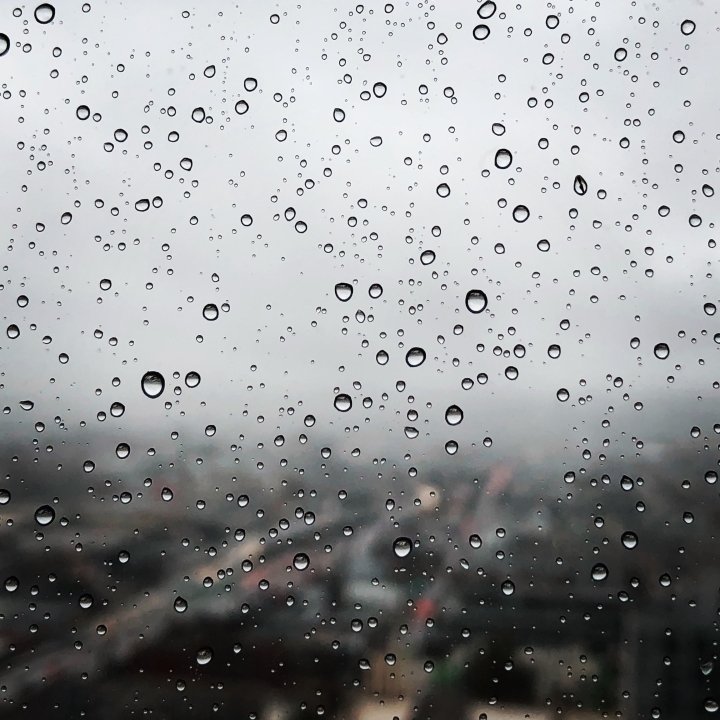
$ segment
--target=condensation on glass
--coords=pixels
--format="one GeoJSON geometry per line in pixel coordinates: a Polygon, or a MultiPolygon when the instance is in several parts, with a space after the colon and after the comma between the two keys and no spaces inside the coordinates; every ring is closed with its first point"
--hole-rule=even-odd
{"type": "Polygon", "coordinates": [[[720,384],[716,223],[720,140],[717,111],[719,21],[715,4],[564,0],[557,4],[480,2],[415,3],[71,2],[0,7],[1,269],[0,716],[10,718],[202,718],[386,720],[552,718],[702,718],[718,710],[720,384]]]}

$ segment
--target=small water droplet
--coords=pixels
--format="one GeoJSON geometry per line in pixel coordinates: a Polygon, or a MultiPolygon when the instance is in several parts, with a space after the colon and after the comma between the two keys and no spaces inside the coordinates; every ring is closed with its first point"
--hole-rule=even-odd
{"type": "Polygon", "coordinates": [[[34,15],[36,21],[41,24],[48,24],[54,19],[55,13],[55,9],[50,3],[42,3],[35,8],[34,15]]]}
{"type": "Polygon", "coordinates": [[[125,411],[125,407],[122,403],[118,402],[111,403],[110,412],[113,417],[121,417],[125,411]]]}
{"type": "Polygon", "coordinates": [[[194,388],[198,386],[201,381],[201,376],[196,371],[191,371],[186,374],[185,381],[186,386],[190,388],[194,388]]]}
{"type": "Polygon", "coordinates": [[[19,402],[20,408],[26,411],[32,410],[34,406],[33,402],[29,400],[24,400],[19,402]]]}
{"type": "Polygon", "coordinates": [[[206,115],[204,109],[201,107],[196,107],[192,112],[191,116],[193,121],[197,123],[202,123],[205,119],[206,115]]]}
{"type": "Polygon", "coordinates": [[[173,494],[172,490],[166,487],[162,489],[161,493],[161,497],[163,501],[168,502],[172,500],[174,495],[173,494]]]}
{"type": "Polygon", "coordinates": [[[387,91],[387,86],[382,82],[376,82],[373,86],[373,91],[374,95],[378,98],[383,98],[387,91]]]}
{"type": "Polygon", "coordinates": [[[406,362],[408,366],[413,367],[417,367],[423,364],[426,358],[426,353],[422,348],[418,347],[413,347],[407,352],[406,357],[406,362]]]}
{"type": "Polygon", "coordinates": [[[569,399],[570,395],[568,390],[564,388],[560,388],[557,392],[557,397],[560,402],[565,402],[569,399]]]}
{"type": "Polygon", "coordinates": [[[209,647],[203,647],[198,650],[196,656],[196,661],[198,665],[206,665],[212,660],[213,656],[213,650],[209,647]]]}
{"type": "Polygon", "coordinates": [[[150,206],[150,201],[145,198],[139,200],[135,202],[135,209],[140,212],[144,212],[148,210],[150,206]]]}
{"type": "Polygon", "coordinates": [[[598,563],[593,566],[591,573],[593,581],[602,581],[606,579],[608,575],[608,570],[606,566],[602,563],[598,563]]]}

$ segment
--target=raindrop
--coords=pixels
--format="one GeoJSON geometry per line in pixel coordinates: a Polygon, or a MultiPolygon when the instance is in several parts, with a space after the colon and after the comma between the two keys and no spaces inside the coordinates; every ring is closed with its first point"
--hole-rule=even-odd
{"type": "Polygon", "coordinates": [[[606,566],[602,563],[598,563],[594,565],[591,572],[592,578],[595,581],[602,581],[606,579],[608,575],[608,570],[606,566]]]}
{"type": "Polygon", "coordinates": [[[206,426],[205,431],[206,436],[211,437],[215,435],[216,433],[216,427],[217,426],[210,424],[206,426]]]}
{"type": "Polygon", "coordinates": [[[711,697],[707,697],[704,701],[703,705],[705,710],[710,713],[714,713],[718,711],[719,706],[717,701],[711,697]]]}
{"type": "Polygon", "coordinates": [[[335,294],[338,299],[343,302],[346,302],[350,300],[353,294],[353,288],[351,284],[343,282],[335,284],[335,294]]]}
{"type": "Polygon", "coordinates": [[[382,82],[376,82],[373,86],[373,94],[378,98],[383,98],[387,91],[387,86],[382,82]]]}
{"type": "Polygon", "coordinates": [[[623,533],[621,537],[621,541],[624,547],[628,549],[633,549],[637,546],[638,542],[638,537],[635,532],[628,531],[623,533]]]}
{"type": "Polygon", "coordinates": [[[296,570],[303,571],[309,567],[310,561],[308,555],[304,553],[297,553],[293,559],[293,565],[296,570]]]}
{"type": "Polygon", "coordinates": [[[673,140],[677,143],[681,143],[685,140],[685,135],[682,131],[678,130],[673,133],[673,140]]]}
{"type": "Polygon", "coordinates": [[[192,159],[186,157],[186,158],[181,159],[180,164],[181,168],[187,171],[191,170],[193,166],[193,162],[192,159]]]}
{"type": "Polygon", "coordinates": [[[614,57],[616,61],[621,62],[625,60],[627,56],[627,50],[624,48],[617,48],[614,53],[614,57]]]}
{"type": "Polygon", "coordinates": [[[201,107],[196,107],[192,112],[191,118],[197,123],[202,123],[205,119],[206,115],[204,109],[201,107]]]}
{"type": "Polygon", "coordinates": [[[163,393],[165,385],[164,377],[158,371],[148,371],[143,376],[141,380],[141,388],[144,394],[149,398],[153,399],[158,397],[163,393]]]}
{"type": "Polygon", "coordinates": [[[504,125],[500,123],[493,123],[492,127],[492,131],[495,135],[500,136],[501,136],[505,133],[506,129],[504,125]]]}
{"type": "Polygon", "coordinates": [[[429,265],[435,260],[436,256],[435,252],[431,250],[426,250],[421,253],[420,260],[423,265],[429,265]]]}
{"type": "Polygon", "coordinates": [[[147,199],[141,199],[135,202],[135,209],[139,212],[144,212],[148,210],[150,206],[150,201],[147,199]]]}
{"type": "Polygon", "coordinates": [[[710,197],[714,196],[714,188],[708,184],[704,184],[702,187],[703,196],[704,194],[706,197],[710,197]]]}
{"type": "Polygon", "coordinates": [[[426,673],[432,673],[434,669],[434,665],[433,661],[429,660],[428,660],[424,662],[423,668],[426,673]]]}
{"type": "Polygon", "coordinates": [[[445,450],[448,455],[454,455],[458,452],[459,446],[456,441],[451,440],[445,443],[445,450]]]}
{"type": "Polygon", "coordinates": [[[345,117],[345,112],[341,109],[336,107],[333,111],[333,118],[337,123],[344,121],[345,117]]]}
{"type": "Polygon", "coordinates": [[[707,470],[704,475],[705,481],[709,484],[715,484],[718,479],[718,473],[713,470],[707,470]]]}
{"type": "Polygon", "coordinates": [[[350,396],[346,394],[342,393],[336,396],[334,400],[334,406],[338,411],[343,412],[348,412],[352,407],[352,400],[350,396]]]}
{"type": "Polygon", "coordinates": [[[186,374],[185,381],[186,386],[190,388],[195,388],[200,384],[201,376],[196,371],[191,371],[186,374]]]}
{"type": "Polygon", "coordinates": [[[166,487],[161,491],[161,497],[163,501],[168,502],[172,500],[173,498],[173,493],[171,489],[166,487]]]}
{"type": "Polygon", "coordinates": [[[412,541],[407,537],[397,537],[393,543],[393,551],[396,557],[400,558],[404,558],[408,556],[411,552],[412,548],[412,541]]]}
{"type": "Polygon", "coordinates": [[[110,412],[113,417],[121,417],[125,411],[125,407],[122,403],[118,402],[111,403],[110,412]]]}
{"type": "Polygon", "coordinates": [[[413,347],[407,352],[406,357],[406,362],[408,366],[413,367],[418,367],[423,364],[426,358],[426,353],[422,348],[418,347],[413,347]]]}
{"type": "Polygon", "coordinates": [[[371,298],[376,299],[380,297],[383,293],[383,287],[379,284],[375,283],[370,286],[369,290],[369,294],[371,298]]]}
{"type": "Polygon", "coordinates": [[[19,581],[15,576],[11,576],[6,579],[5,584],[4,584],[6,591],[10,592],[14,592],[18,589],[19,585],[19,581]]]}
{"type": "Polygon", "coordinates": [[[101,290],[106,291],[112,288],[112,283],[110,279],[102,279],[99,284],[101,290]]]}
{"type": "Polygon", "coordinates": [[[691,227],[699,227],[702,223],[702,219],[699,215],[695,214],[692,214],[689,218],[689,223],[691,227]]]}
{"type": "Polygon", "coordinates": [[[560,402],[565,402],[569,399],[570,395],[568,390],[564,388],[560,388],[557,392],[557,397],[560,402]]]}
{"type": "Polygon", "coordinates": [[[4,56],[9,50],[10,46],[10,41],[8,36],[4,33],[0,33],[0,57],[4,56]]]}
{"type": "Polygon", "coordinates": [[[20,407],[25,411],[33,410],[34,404],[32,401],[28,400],[24,400],[19,402],[20,407]]]}
{"type": "Polygon", "coordinates": [[[90,110],[88,106],[84,105],[79,105],[76,110],[76,117],[81,120],[87,120],[90,115],[90,110]]]}
{"type": "Polygon", "coordinates": [[[54,19],[55,13],[55,9],[50,3],[42,3],[35,8],[34,15],[36,21],[41,24],[48,24],[54,19]]]}
{"type": "Polygon", "coordinates": [[[380,350],[376,355],[376,362],[380,365],[385,365],[389,362],[389,357],[388,353],[384,350],[380,350]]]}
{"type": "Polygon", "coordinates": [[[672,584],[672,580],[669,574],[665,573],[659,577],[659,582],[662,587],[668,587],[672,584]]]}
{"type": "Polygon", "coordinates": [[[510,580],[506,580],[502,583],[501,587],[503,594],[507,596],[514,594],[515,590],[515,584],[510,580]]]}
{"type": "Polygon", "coordinates": [[[483,24],[478,24],[473,30],[473,38],[479,41],[483,41],[489,37],[490,33],[490,29],[487,25],[483,24]]]}
{"type": "Polygon", "coordinates": [[[311,427],[315,425],[316,419],[313,415],[309,414],[307,415],[306,415],[303,422],[306,427],[311,427]]]}
{"type": "Polygon", "coordinates": [[[575,193],[582,196],[586,194],[588,188],[587,183],[584,178],[580,175],[576,175],[574,180],[574,184],[573,186],[575,193]]]}
{"type": "Polygon", "coordinates": [[[65,225],[69,224],[72,220],[73,216],[70,212],[66,212],[61,215],[61,224],[65,225]]]}
{"type": "Polygon", "coordinates": [[[119,443],[116,448],[116,456],[120,459],[126,459],[130,455],[131,449],[128,443],[119,443]]]}
{"type": "Polygon", "coordinates": [[[19,307],[25,307],[28,305],[29,301],[28,297],[24,295],[20,295],[17,299],[17,303],[19,307]]]}
{"type": "Polygon", "coordinates": [[[437,186],[436,191],[439,197],[443,198],[447,198],[450,194],[450,188],[447,183],[442,183],[437,186]]]}
{"type": "Polygon", "coordinates": [[[482,540],[478,534],[472,534],[469,538],[469,543],[473,549],[479,549],[482,545],[482,540]]]}
{"type": "Polygon", "coordinates": [[[665,343],[659,343],[655,345],[653,352],[656,358],[663,360],[668,359],[670,352],[670,347],[665,343]]]}
{"type": "Polygon", "coordinates": [[[7,327],[6,334],[9,339],[15,339],[20,336],[20,331],[17,325],[12,324],[7,327]]]}
{"type": "Polygon", "coordinates": [[[715,314],[717,309],[715,304],[711,303],[705,303],[704,306],[704,311],[707,315],[711,316],[715,314]]]}
{"type": "Polygon", "coordinates": [[[174,601],[173,605],[176,612],[180,613],[184,613],[188,608],[188,603],[185,599],[180,596],[178,596],[174,601]]]}
{"type": "Polygon", "coordinates": [[[395,665],[396,661],[396,656],[392,653],[387,653],[384,659],[387,665],[391,666],[395,665]]]}
{"type": "Polygon", "coordinates": [[[10,502],[11,498],[11,492],[5,489],[0,489],[0,505],[4,505],[10,502]]]}
{"type": "Polygon", "coordinates": [[[505,370],[505,376],[510,380],[516,380],[519,375],[519,372],[517,368],[513,366],[508,366],[505,370]]]}
{"type": "Polygon", "coordinates": [[[204,318],[209,321],[213,321],[217,319],[219,315],[219,311],[217,305],[209,303],[204,306],[202,313],[204,318]]]}
{"type": "Polygon", "coordinates": [[[487,306],[488,300],[486,294],[481,290],[476,289],[468,291],[465,300],[466,307],[472,314],[478,314],[484,311],[487,306]]]}
{"type": "Polygon", "coordinates": [[[445,416],[446,423],[452,426],[460,424],[464,418],[464,414],[462,410],[459,406],[455,405],[451,405],[446,409],[445,416]]]}
{"type": "Polygon", "coordinates": [[[34,518],[38,525],[45,526],[51,524],[55,518],[55,510],[49,505],[41,505],[35,512],[34,518]]]}
{"type": "Polygon", "coordinates": [[[209,647],[203,647],[198,650],[196,656],[196,661],[198,665],[206,665],[212,660],[213,656],[213,650],[209,647]]]}
{"type": "Polygon", "coordinates": [[[210,78],[214,77],[215,73],[216,73],[216,69],[214,65],[209,65],[204,69],[203,73],[205,77],[210,78]]]}
{"type": "Polygon", "coordinates": [[[249,77],[244,80],[244,87],[246,91],[250,92],[254,91],[257,87],[258,82],[256,78],[249,77]]]}
{"type": "Polygon", "coordinates": [[[509,168],[512,163],[513,158],[512,154],[509,150],[505,149],[499,149],[496,153],[494,161],[495,165],[498,169],[505,169],[509,168]]]}
{"type": "Polygon", "coordinates": [[[482,19],[488,19],[492,17],[496,11],[496,3],[492,0],[486,0],[486,2],[482,3],[477,12],[478,16],[482,19]]]}
{"type": "Polygon", "coordinates": [[[559,16],[551,14],[546,17],[546,27],[549,29],[554,29],[558,27],[559,23],[559,16]]]}
{"type": "Polygon", "coordinates": [[[558,344],[553,344],[548,347],[548,356],[553,359],[559,358],[561,354],[561,348],[558,344]]]}
{"type": "Polygon", "coordinates": [[[694,21],[687,19],[682,22],[681,27],[681,33],[687,36],[692,34],[695,30],[696,26],[694,21]]]}
{"type": "Polygon", "coordinates": [[[92,595],[88,593],[84,593],[84,594],[80,596],[78,602],[79,606],[83,609],[88,609],[94,604],[94,599],[92,595]]]}
{"type": "Polygon", "coordinates": [[[248,112],[249,108],[248,103],[244,100],[239,100],[235,105],[235,111],[238,115],[242,115],[248,112]]]}
{"type": "Polygon", "coordinates": [[[512,214],[515,221],[519,223],[523,223],[529,218],[530,214],[529,210],[526,206],[522,205],[517,205],[513,210],[512,214]]]}

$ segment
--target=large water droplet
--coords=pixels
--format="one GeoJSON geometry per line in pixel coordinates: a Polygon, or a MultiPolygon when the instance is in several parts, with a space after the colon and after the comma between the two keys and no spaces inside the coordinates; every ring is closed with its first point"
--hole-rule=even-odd
{"type": "Polygon", "coordinates": [[[248,112],[249,108],[248,103],[244,100],[239,100],[235,105],[235,110],[238,115],[242,115],[248,112]]]}
{"type": "Polygon", "coordinates": [[[500,169],[507,169],[512,163],[513,158],[512,154],[509,150],[505,149],[499,149],[496,153],[494,161],[496,167],[500,169]]]}
{"type": "Polygon", "coordinates": [[[143,376],[141,380],[141,388],[144,394],[149,398],[153,399],[158,397],[163,393],[165,385],[165,380],[161,373],[154,371],[148,371],[143,376]]]}
{"type": "Polygon", "coordinates": [[[411,367],[417,367],[423,364],[426,358],[426,354],[423,348],[417,347],[413,347],[407,352],[406,357],[406,363],[411,367]]]}
{"type": "Polygon", "coordinates": [[[55,510],[49,505],[41,505],[35,512],[34,518],[39,525],[44,526],[51,524],[55,518],[55,510]]]}
{"type": "Polygon", "coordinates": [[[201,107],[196,107],[192,112],[191,118],[197,123],[202,123],[205,119],[206,115],[204,109],[201,107]]]}
{"type": "Polygon", "coordinates": [[[559,358],[561,354],[561,348],[558,344],[553,344],[548,347],[548,356],[553,359],[559,358]]]}
{"type": "Polygon", "coordinates": [[[707,697],[704,701],[703,705],[705,710],[710,713],[714,713],[718,711],[719,705],[716,699],[711,697],[707,697]]]}
{"type": "Polygon", "coordinates": [[[686,36],[690,35],[695,31],[696,25],[694,21],[687,19],[682,22],[681,27],[681,33],[686,36]]]}
{"type": "Polygon", "coordinates": [[[343,282],[335,284],[335,294],[338,299],[343,302],[346,302],[350,300],[353,294],[353,288],[351,284],[343,282]]]}
{"type": "Polygon", "coordinates": [[[18,578],[14,576],[10,576],[5,580],[4,586],[7,592],[15,592],[19,586],[19,582],[18,578]]]}
{"type": "Polygon", "coordinates": [[[483,24],[478,24],[473,30],[473,38],[479,41],[483,41],[489,37],[490,33],[490,29],[487,25],[483,24]]]}
{"type": "Polygon", "coordinates": [[[140,212],[144,212],[148,210],[150,206],[150,200],[145,198],[146,199],[141,199],[135,202],[135,209],[140,212]]]}
{"type": "Polygon", "coordinates": [[[431,250],[426,250],[421,253],[420,260],[423,265],[429,265],[435,260],[436,256],[435,252],[431,250]]]}
{"type": "Polygon", "coordinates": [[[334,406],[337,410],[341,412],[345,412],[349,411],[352,407],[352,400],[350,396],[346,394],[342,393],[336,396],[334,400],[334,406]]]}
{"type": "Polygon", "coordinates": [[[638,537],[636,533],[629,531],[625,531],[621,537],[621,541],[624,547],[628,549],[633,549],[637,546],[638,542],[638,537]]]}
{"type": "Polygon", "coordinates": [[[55,9],[50,3],[42,3],[35,8],[34,15],[36,21],[41,24],[45,24],[49,23],[54,19],[55,13],[55,9]]]}
{"type": "Polygon", "coordinates": [[[665,343],[659,343],[655,345],[653,352],[656,358],[663,360],[668,359],[670,352],[670,347],[665,343]]]}
{"type": "Polygon", "coordinates": [[[198,386],[201,381],[201,376],[196,371],[191,371],[186,374],[185,381],[186,386],[190,388],[194,388],[198,386]]]}
{"type": "Polygon", "coordinates": [[[185,599],[180,596],[178,596],[175,600],[173,604],[175,611],[179,613],[184,613],[188,608],[188,603],[185,599]]]}
{"type": "Polygon", "coordinates": [[[211,64],[204,69],[203,73],[206,78],[211,78],[215,76],[216,70],[215,65],[211,64]]]}
{"type": "Polygon", "coordinates": [[[411,553],[412,549],[412,541],[407,537],[397,537],[393,543],[393,551],[396,557],[401,558],[405,558],[411,553]]]}
{"type": "Polygon", "coordinates": [[[89,609],[93,605],[94,601],[93,596],[89,593],[84,593],[79,597],[78,602],[79,606],[83,609],[89,609]]]}
{"type": "Polygon", "coordinates": [[[451,405],[446,409],[445,416],[446,423],[452,426],[460,424],[464,418],[464,414],[462,410],[459,406],[455,405],[451,405]]]}
{"type": "Polygon", "coordinates": [[[482,540],[478,534],[472,534],[469,538],[469,543],[473,549],[479,549],[482,545],[482,540]]]}
{"type": "Polygon", "coordinates": [[[90,108],[86,105],[79,105],[76,110],[76,117],[81,120],[87,120],[90,115],[90,108]]]}
{"type": "Polygon", "coordinates": [[[373,283],[370,287],[368,292],[371,298],[376,299],[380,297],[383,293],[383,289],[381,285],[377,283],[373,283]]]}
{"type": "Polygon", "coordinates": [[[512,215],[514,220],[519,223],[523,223],[529,218],[530,214],[529,209],[524,205],[517,205],[513,210],[512,215]]]}
{"type": "Polygon", "coordinates": [[[128,443],[119,443],[116,448],[116,456],[120,459],[126,459],[130,455],[131,449],[128,443]]]}
{"type": "Polygon", "coordinates": [[[18,325],[12,324],[7,327],[6,334],[9,339],[15,339],[20,336],[20,331],[18,325]]]}
{"type": "Polygon", "coordinates": [[[198,665],[206,665],[212,660],[213,656],[213,650],[209,647],[203,647],[198,650],[196,656],[196,661],[198,665]]]}
{"type": "Polygon", "coordinates": [[[120,417],[124,414],[125,410],[124,404],[117,402],[112,403],[110,408],[110,412],[113,417],[120,417]]]}
{"type": "Polygon", "coordinates": [[[467,292],[465,300],[466,308],[472,313],[477,314],[483,312],[487,306],[488,300],[486,295],[482,290],[474,289],[467,292]]]}
{"type": "Polygon", "coordinates": [[[382,82],[376,82],[373,86],[373,91],[374,95],[378,98],[383,98],[387,91],[387,86],[382,82]]]}
{"type": "Polygon", "coordinates": [[[450,194],[450,186],[446,183],[442,183],[437,186],[436,191],[438,195],[442,198],[447,198],[450,194]]]}
{"type": "Polygon", "coordinates": [[[345,112],[340,108],[335,108],[333,111],[333,118],[336,122],[340,122],[344,121],[345,117],[345,112]]]}
{"type": "Polygon", "coordinates": [[[293,565],[298,571],[303,571],[309,567],[310,561],[308,555],[304,553],[297,553],[293,559],[293,565]]]}
{"type": "Polygon", "coordinates": [[[601,581],[605,580],[608,576],[608,570],[606,566],[602,563],[598,563],[593,566],[591,573],[593,581],[601,581]]]}
{"type": "Polygon", "coordinates": [[[564,388],[560,388],[557,392],[556,395],[559,401],[561,402],[565,402],[569,399],[570,395],[568,390],[564,388]]]}
{"type": "Polygon", "coordinates": [[[0,33],[0,57],[4,56],[9,50],[10,46],[10,41],[8,36],[4,33],[0,33]]]}
{"type": "Polygon", "coordinates": [[[621,62],[625,60],[627,56],[627,50],[624,48],[619,48],[615,50],[614,55],[614,59],[619,62],[621,62]]]}
{"type": "Polygon", "coordinates": [[[503,594],[507,596],[514,594],[515,590],[515,584],[510,580],[506,580],[502,583],[501,587],[503,594]]]}
{"type": "Polygon", "coordinates": [[[207,303],[203,308],[202,312],[203,316],[206,320],[211,321],[217,320],[219,313],[218,306],[212,303],[207,303]]]}
{"type": "Polygon", "coordinates": [[[584,178],[580,175],[576,175],[574,181],[573,188],[576,194],[581,195],[586,195],[588,188],[587,183],[584,178]]]}

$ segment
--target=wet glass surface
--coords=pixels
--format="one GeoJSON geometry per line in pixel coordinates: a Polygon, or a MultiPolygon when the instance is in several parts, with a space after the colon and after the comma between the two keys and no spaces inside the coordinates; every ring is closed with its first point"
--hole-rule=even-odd
{"type": "Polygon", "coordinates": [[[701,718],[717,711],[720,388],[716,222],[720,143],[716,103],[718,15],[713,4],[564,1],[560,4],[431,3],[84,3],[0,7],[1,158],[0,415],[0,716],[10,718],[197,718],[410,720],[572,717],[701,718]]]}

